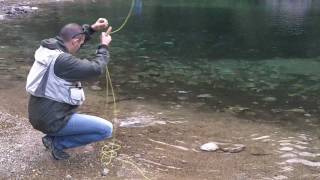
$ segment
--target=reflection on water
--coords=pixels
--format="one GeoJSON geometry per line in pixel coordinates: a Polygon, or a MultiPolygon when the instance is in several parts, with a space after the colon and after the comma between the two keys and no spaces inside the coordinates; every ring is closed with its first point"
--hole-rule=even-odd
{"type": "MultiPolygon", "coordinates": [[[[320,49],[319,42],[319,3],[311,0],[260,0],[254,1],[248,0],[240,1],[232,0],[194,1],[188,0],[184,1],[168,0],[159,1],[151,0],[147,1],[137,0],[134,9],[134,13],[124,30],[118,34],[114,35],[111,51],[113,60],[110,67],[115,82],[120,93],[135,96],[148,95],[155,98],[170,98],[176,101],[200,101],[212,106],[240,105],[250,107],[268,108],[276,112],[280,110],[296,110],[308,115],[317,113],[319,104],[317,93],[320,89],[319,62],[320,49]],[[184,94],[176,92],[189,92],[184,94]]],[[[130,7],[130,1],[124,0],[112,0],[94,2],[89,1],[51,4],[41,7],[43,11],[31,19],[23,19],[11,22],[1,22],[0,33],[6,35],[0,37],[0,66],[2,79],[21,78],[25,76],[32,61],[33,52],[37,47],[41,39],[54,36],[62,25],[69,22],[87,23],[92,22],[99,17],[108,17],[111,25],[115,27],[119,26],[126,16],[130,7]]],[[[81,51],[80,56],[89,57],[95,50],[98,37],[89,44],[81,51]]],[[[101,79],[101,86],[105,80],[101,79]]]]}

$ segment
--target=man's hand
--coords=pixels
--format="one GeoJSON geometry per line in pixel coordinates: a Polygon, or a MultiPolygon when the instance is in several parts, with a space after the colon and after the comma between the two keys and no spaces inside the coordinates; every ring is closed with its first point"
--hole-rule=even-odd
{"type": "Polygon", "coordinates": [[[99,31],[107,28],[108,27],[108,23],[107,19],[103,18],[99,18],[92,26],[91,24],[91,28],[95,31],[99,31]]]}
{"type": "Polygon", "coordinates": [[[101,35],[101,44],[103,44],[109,46],[109,45],[112,40],[111,36],[110,35],[111,31],[112,33],[112,27],[110,26],[106,32],[102,32],[101,35]]]}

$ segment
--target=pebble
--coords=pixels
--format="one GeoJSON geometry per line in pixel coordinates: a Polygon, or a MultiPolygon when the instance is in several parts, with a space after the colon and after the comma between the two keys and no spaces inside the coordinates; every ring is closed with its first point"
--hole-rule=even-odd
{"type": "Polygon", "coordinates": [[[214,97],[210,94],[201,94],[196,97],[198,98],[210,98],[214,97]]]}
{"type": "Polygon", "coordinates": [[[185,94],[190,93],[188,91],[184,91],[182,90],[177,92],[180,94],[185,94]]]}
{"type": "Polygon", "coordinates": [[[184,96],[180,96],[176,99],[183,101],[187,100],[189,98],[184,96]]]}
{"type": "Polygon", "coordinates": [[[275,97],[266,97],[262,99],[263,101],[268,102],[274,102],[278,99],[275,97]]]}
{"type": "Polygon", "coordinates": [[[93,90],[97,91],[101,91],[102,89],[102,88],[96,85],[92,85],[91,88],[93,90]]]}
{"type": "Polygon", "coordinates": [[[140,158],[142,156],[139,154],[135,154],[136,159],[137,158],[140,158]]]}
{"type": "Polygon", "coordinates": [[[68,174],[67,176],[66,174],[66,179],[72,179],[72,176],[68,174]]]}
{"type": "Polygon", "coordinates": [[[246,146],[242,144],[233,144],[233,145],[229,147],[221,148],[224,152],[234,153],[238,153],[242,151],[246,148],[246,146]]]}
{"type": "Polygon", "coordinates": [[[307,113],[303,115],[306,117],[311,117],[311,114],[307,113]]]}
{"type": "Polygon", "coordinates": [[[289,112],[301,113],[305,113],[305,110],[301,108],[296,108],[287,110],[289,112]]]}
{"type": "Polygon", "coordinates": [[[206,151],[215,151],[219,149],[218,145],[212,142],[208,142],[210,143],[203,144],[200,148],[201,150],[206,151]]]}
{"type": "Polygon", "coordinates": [[[101,174],[103,176],[107,176],[109,172],[109,170],[110,169],[104,168],[101,174]]]}
{"type": "Polygon", "coordinates": [[[4,20],[6,15],[0,14],[0,20],[4,20]]]}

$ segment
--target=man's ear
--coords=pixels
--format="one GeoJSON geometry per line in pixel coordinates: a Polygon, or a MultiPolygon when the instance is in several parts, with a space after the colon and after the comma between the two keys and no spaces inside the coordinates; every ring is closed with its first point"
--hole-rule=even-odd
{"type": "Polygon", "coordinates": [[[74,46],[78,43],[78,39],[76,38],[75,38],[71,40],[71,44],[74,46]]]}

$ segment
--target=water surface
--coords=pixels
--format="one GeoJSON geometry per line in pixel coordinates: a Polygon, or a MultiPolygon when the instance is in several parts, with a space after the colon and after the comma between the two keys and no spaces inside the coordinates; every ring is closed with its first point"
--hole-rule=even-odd
{"type": "MultiPolygon", "coordinates": [[[[124,29],[113,37],[112,47],[110,48],[112,61],[109,67],[118,93],[133,98],[137,97],[163,99],[178,102],[194,102],[203,103],[204,107],[223,109],[229,106],[237,106],[254,109],[263,109],[269,112],[278,112],[290,110],[301,112],[307,116],[318,113],[319,109],[318,93],[320,89],[320,59],[319,38],[320,3],[312,0],[228,0],[194,1],[164,0],[160,1],[152,0],[136,0],[133,15],[124,29]]],[[[131,1],[127,0],[111,0],[107,1],[89,1],[58,3],[40,6],[41,11],[32,18],[14,20],[7,22],[1,22],[0,33],[0,58],[1,78],[5,80],[18,79],[24,81],[29,68],[33,61],[33,54],[41,39],[55,36],[63,25],[70,22],[85,23],[93,23],[98,17],[107,17],[113,27],[117,27],[122,23],[128,12],[131,1]]],[[[98,40],[97,34],[89,44],[80,53],[79,57],[88,58],[93,56],[98,40]]],[[[104,77],[94,84],[104,87],[104,77]]]]}

